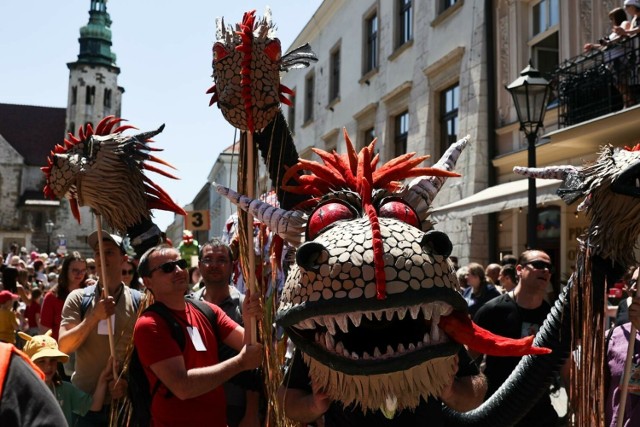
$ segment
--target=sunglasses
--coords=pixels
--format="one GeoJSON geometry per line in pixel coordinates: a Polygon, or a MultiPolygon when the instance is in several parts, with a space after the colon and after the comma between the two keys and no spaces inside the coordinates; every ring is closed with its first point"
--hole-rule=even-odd
{"type": "Polygon", "coordinates": [[[550,271],[552,273],[554,269],[552,264],[548,263],[544,261],[530,261],[532,262],[527,262],[526,265],[530,265],[531,266],[535,269],[540,270],[546,269],[550,271]]]}
{"type": "Polygon", "coordinates": [[[161,270],[165,273],[171,273],[175,271],[175,267],[177,266],[184,270],[185,269],[187,268],[187,261],[183,259],[178,259],[180,260],[166,262],[151,270],[150,269],[149,275],[150,275],[157,270],[161,270]]]}
{"type": "Polygon", "coordinates": [[[133,275],[133,270],[131,269],[127,270],[122,270],[121,273],[123,275],[133,275]]]}

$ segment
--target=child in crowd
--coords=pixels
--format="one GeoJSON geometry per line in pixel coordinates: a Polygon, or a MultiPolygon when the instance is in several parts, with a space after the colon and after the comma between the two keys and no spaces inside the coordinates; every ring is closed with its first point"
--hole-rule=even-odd
{"type": "Polygon", "coordinates": [[[0,292],[0,341],[7,343],[14,344],[16,343],[16,332],[19,328],[20,323],[17,313],[14,311],[13,306],[14,301],[18,301],[19,296],[7,290],[4,290],[0,292]]]}
{"type": "Polygon", "coordinates": [[[57,342],[53,339],[50,330],[46,334],[32,336],[19,331],[19,336],[26,341],[23,350],[33,362],[45,374],[45,382],[56,398],[60,405],[69,425],[75,425],[75,415],[85,416],[89,411],[98,411],[102,410],[108,384],[112,377],[112,364],[110,359],[100,376],[95,390],[92,397],[68,382],[61,381],[58,375],[58,362],[66,363],[70,357],[59,350],[57,342]]]}

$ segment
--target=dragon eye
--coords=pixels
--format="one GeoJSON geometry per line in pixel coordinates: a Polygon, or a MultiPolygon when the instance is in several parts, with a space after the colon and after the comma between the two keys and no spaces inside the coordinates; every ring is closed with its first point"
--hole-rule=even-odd
{"type": "Polygon", "coordinates": [[[281,56],[281,46],[279,40],[278,41],[277,39],[272,41],[267,44],[264,50],[264,52],[272,61],[277,62],[280,60],[281,56]]]}
{"type": "Polygon", "coordinates": [[[310,216],[307,227],[307,240],[313,240],[324,230],[331,225],[341,220],[349,220],[355,218],[355,213],[350,207],[343,203],[337,202],[329,202],[318,207],[310,216]]]}
{"type": "Polygon", "coordinates": [[[378,213],[379,217],[394,218],[404,222],[417,228],[420,228],[420,221],[415,211],[406,203],[400,200],[392,199],[393,200],[383,201],[379,208],[379,212],[378,213]]]}
{"type": "Polygon", "coordinates": [[[214,62],[219,61],[226,57],[229,53],[228,51],[222,43],[218,42],[214,44],[213,49],[213,58],[214,62]]]}

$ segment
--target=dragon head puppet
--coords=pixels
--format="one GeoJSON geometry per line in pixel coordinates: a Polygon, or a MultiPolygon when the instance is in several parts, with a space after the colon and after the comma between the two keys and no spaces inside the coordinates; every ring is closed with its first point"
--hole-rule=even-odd
{"type": "Polygon", "coordinates": [[[281,180],[295,184],[283,186],[283,190],[309,196],[296,209],[284,210],[218,186],[219,192],[266,224],[286,241],[297,247],[296,263],[289,271],[276,318],[302,353],[309,367],[312,381],[332,399],[348,404],[356,403],[366,410],[415,408],[421,397],[438,396],[455,370],[454,358],[463,343],[483,353],[512,355],[548,351],[531,347],[533,337],[510,341],[481,330],[470,321],[449,256],[453,246],[446,234],[435,230],[428,218],[428,208],[447,177],[460,176],[451,171],[469,138],[454,143],[432,168],[416,167],[429,156],[401,155],[378,168],[379,158],[374,153],[375,141],[356,153],[345,131],[347,153],[342,155],[313,149],[324,163],[302,160],[288,170],[281,180]],[[401,180],[414,178],[410,185],[402,185],[401,180]]]}
{"type": "Polygon", "coordinates": [[[280,84],[280,73],[291,69],[305,67],[317,59],[307,43],[283,56],[280,41],[275,35],[276,27],[272,21],[270,9],[267,8],[262,19],[256,19],[254,10],[245,13],[241,22],[237,24],[235,30],[231,27],[226,27],[222,18],[216,19],[216,41],[213,47],[213,75],[215,83],[206,93],[212,94],[210,104],[217,103],[227,121],[238,129],[251,132],[262,129],[276,117],[281,102],[291,105],[285,94],[293,94],[292,90],[280,84]]]}
{"type": "Polygon", "coordinates": [[[159,209],[171,211],[182,215],[186,214],[163,189],[144,174],[144,170],[156,172],[171,178],[178,178],[154,166],[149,162],[156,162],[172,168],[174,167],[149,153],[161,150],[150,145],[152,137],[162,132],[164,125],[154,131],[144,132],[134,135],[124,135],[125,130],[136,129],[130,125],[120,125],[123,119],[109,116],[101,120],[95,128],[90,124],[79,127],[78,136],[69,133],[63,144],[55,146],[47,160],[48,165],[42,168],[46,181],[43,191],[45,196],[51,198],[68,198],[73,215],[79,223],[81,222],[79,206],[89,206],[94,213],[102,215],[110,226],[121,233],[129,232],[135,249],[135,238],[146,241],[150,235],[159,235],[159,230],[151,221],[151,209],[159,209]]]}

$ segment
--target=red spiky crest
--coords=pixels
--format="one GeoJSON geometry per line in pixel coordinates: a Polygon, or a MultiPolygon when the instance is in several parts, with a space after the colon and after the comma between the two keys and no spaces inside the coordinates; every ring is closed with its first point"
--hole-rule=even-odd
{"type": "Polygon", "coordinates": [[[313,147],[314,152],[319,156],[323,163],[301,159],[297,164],[287,170],[282,180],[287,183],[292,177],[299,185],[283,186],[283,189],[292,193],[312,195],[311,203],[315,204],[319,198],[333,191],[342,190],[350,190],[359,194],[364,212],[368,217],[372,232],[372,238],[376,287],[376,298],[381,299],[386,298],[386,283],[383,258],[384,252],[380,224],[377,212],[372,203],[372,193],[374,189],[384,189],[391,192],[397,191],[401,186],[401,180],[418,176],[437,176],[456,177],[461,176],[456,173],[440,169],[417,166],[430,156],[415,156],[416,153],[409,153],[396,157],[377,169],[379,157],[374,151],[376,143],[375,139],[357,154],[346,130],[343,131],[347,149],[345,154],[340,155],[335,152],[330,153],[313,147]],[[303,171],[310,171],[309,175],[298,174],[303,171]]]}
{"type": "Polygon", "coordinates": [[[374,153],[376,141],[375,139],[357,154],[345,129],[344,131],[347,153],[339,155],[335,150],[331,153],[317,148],[312,149],[321,159],[322,163],[302,159],[295,165],[289,168],[283,177],[282,181],[287,183],[290,178],[294,178],[298,185],[282,186],[287,191],[299,194],[309,194],[315,197],[321,197],[335,190],[349,190],[359,193],[363,178],[367,179],[371,190],[378,189],[384,189],[392,192],[400,189],[402,180],[419,176],[432,176],[459,177],[459,174],[441,169],[425,167],[416,167],[421,163],[429,158],[429,156],[416,156],[416,153],[409,153],[396,157],[378,168],[379,155],[374,153]],[[309,171],[311,175],[299,175],[300,171],[309,171]]]}

